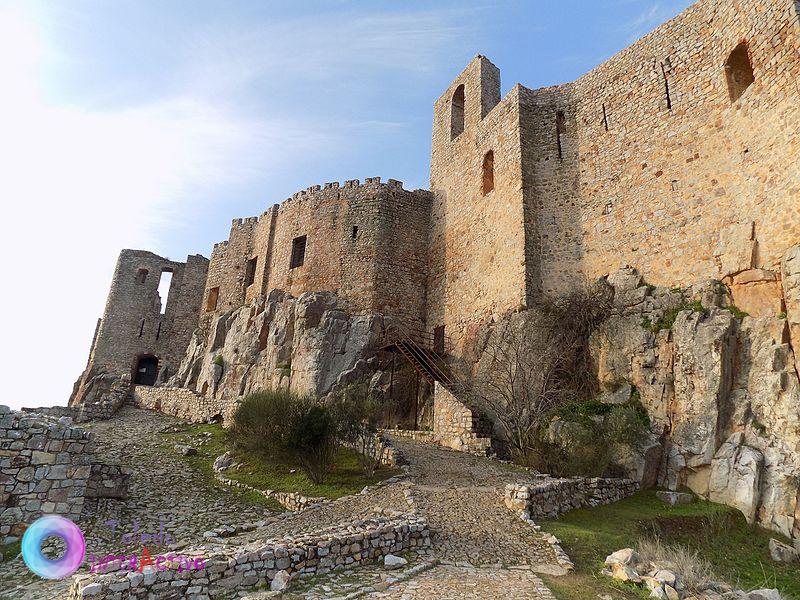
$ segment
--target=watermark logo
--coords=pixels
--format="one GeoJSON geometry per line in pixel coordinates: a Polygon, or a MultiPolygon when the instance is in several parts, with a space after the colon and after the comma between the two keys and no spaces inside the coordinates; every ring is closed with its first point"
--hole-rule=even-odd
{"type": "Polygon", "coordinates": [[[70,576],[81,566],[85,555],[85,542],[83,534],[79,527],[69,519],[54,515],[48,515],[37,519],[24,533],[21,546],[23,559],[25,563],[32,572],[44,579],[62,579],[70,576]],[[64,555],[60,559],[51,560],[44,555],[41,548],[44,540],[52,536],[59,537],[64,541],[66,548],[64,555]]]}

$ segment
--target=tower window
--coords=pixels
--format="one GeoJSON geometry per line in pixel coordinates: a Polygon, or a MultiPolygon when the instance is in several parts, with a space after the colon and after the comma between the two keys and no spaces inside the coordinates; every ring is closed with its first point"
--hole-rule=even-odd
{"type": "Polygon", "coordinates": [[[753,69],[749,54],[748,47],[746,42],[741,42],[730,54],[725,64],[725,73],[731,102],[734,102],[740,98],[746,90],[755,80],[753,69]]]}
{"type": "Polygon", "coordinates": [[[139,269],[137,273],[137,275],[136,280],[138,284],[142,284],[145,283],[149,272],[147,269],[139,269]]]}
{"type": "Polygon", "coordinates": [[[464,131],[465,112],[465,89],[463,83],[456,88],[451,101],[451,141],[464,131]]]}
{"type": "Polygon", "coordinates": [[[292,248],[290,264],[290,270],[303,265],[304,263],[305,252],[306,248],[307,236],[303,235],[294,239],[292,243],[292,248]]]}
{"type": "Polygon", "coordinates": [[[173,277],[172,269],[166,268],[162,270],[157,293],[159,298],[160,306],[160,314],[165,314],[170,294],[173,277]]]}
{"type": "Polygon", "coordinates": [[[351,237],[354,241],[357,237],[358,233],[358,226],[352,226],[351,235],[351,237]]]}
{"type": "Polygon", "coordinates": [[[566,132],[566,120],[565,113],[559,110],[556,114],[557,138],[557,144],[558,158],[563,159],[562,137],[566,132]]]}
{"type": "Polygon", "coordinates": [[[254,283],[258,257],[254,257],[250,259],[246,262],[245,280],[244,284],[247,288],[254,283]]]}
{"type": "Polygon", "coordinates": [[[214,311],[217,307],[219,295],[220,287],[214,287],[209,290],[209,293],[206,306],[206,312],[214,311]]]}
{"type": "Polygon", "coordinates": [[[482,170],[482,192],[484,196],[494,189],[494,158],[493,151],[489,150],[485,155],[483,159],[482,170]]]}

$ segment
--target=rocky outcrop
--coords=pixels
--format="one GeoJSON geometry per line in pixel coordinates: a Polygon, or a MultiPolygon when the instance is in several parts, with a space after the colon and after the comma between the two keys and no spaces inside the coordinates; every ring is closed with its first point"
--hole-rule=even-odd
{"type": "Polygon", "coordinates": [[[800,254],[795,247],[783,258],[782,273],[762,273],[754,280],[745,255],[750,251],[742,229],[738,246],[742,251],[734,266],[742,270],[722,282],[709,281],[684,289],[669,289],[646,285],[630,266],[606,278],[615,293],[615,312],[592,337],[592,351],[605,397],[610,399],[627,384],[634,387],[650,416],[653,437],[659,439],[661,459],[639,473],[630,473],[643,481],[648,477],[673,490],[684,485],[703,497],[739,508],[747,519],[789,536],[800,537],[800,384],[796,369],[800,318],[800,254]],[[735,282],[773,282],[774,286],[760,288],[756,314],[746,314],[734,302],[743,297],[735,282]],[[786,315],[779,311],[785,305],[786,315]]]}
{"type": "Polygon", "coordinates": [[[383,319],[379,314],[349,315],[338,306],[336,296],[328,292],[310,292],[295,298],[279,290],[273,290],[267,297],[217,317],[206,334],[201,330],[196,331],[177,373],[168,384],[173,387],[187,388],[224,406],[249,393],[265,389],[286,389],[299,393],[308,393],[322,398],[336,387],[372,378],[377,368],[376,352],[382,339],[383,319]]]}

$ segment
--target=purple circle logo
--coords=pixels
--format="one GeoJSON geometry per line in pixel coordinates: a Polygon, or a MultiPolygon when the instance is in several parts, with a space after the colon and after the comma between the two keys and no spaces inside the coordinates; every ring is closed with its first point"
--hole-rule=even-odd
{"type": "Polygon", "coordinates": [[[25,531],[21,545],[23,560],[30,570],[44,579],[62,579],[71,575],[79,568],[83,561],[85,553],[85,542],[82,531],[74,522],[64,517],[53,515],[47,515],[38,519],[25,531]],[[50,560],[42,553],[41,546],[43,541],[52,536],[60,537],[65,542],[66,550],[62,558],[55,560],[50,560]]]}

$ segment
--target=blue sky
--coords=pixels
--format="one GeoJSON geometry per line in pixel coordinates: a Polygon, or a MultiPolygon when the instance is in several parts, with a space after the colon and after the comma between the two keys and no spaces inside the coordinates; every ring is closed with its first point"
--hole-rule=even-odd
{"type": "Polygon", "coordinates": [[[191,253],[209,254],[212,243],[226,238],[231,218],[256,215],[300,189],[325,182],[373,176],[401,179],[408,188],[427,187],[433,101],[476,53],[487,55],[501,70],[503,94],[517,82],[533,88],[573,80],[690,5],[688,0],[530,1],[443,2],[123,1],[0,1],[0,169],[0,197],[5,211],[1,247],[6,260],[5,280],[17,283],[3,295],[2,310],[7,322],[2,362],[14,365],[7,399],[0,401],[13,406],[62,404],[84,364],[96,320],[102,312],[116,256],[122,247],[145,248],[177,260],[191,253]]]}

